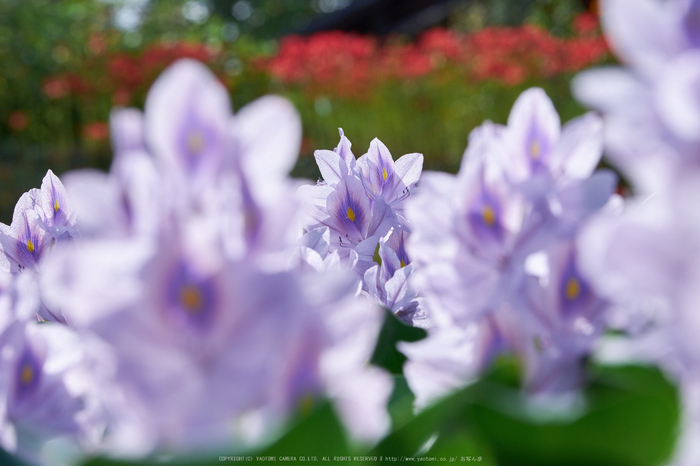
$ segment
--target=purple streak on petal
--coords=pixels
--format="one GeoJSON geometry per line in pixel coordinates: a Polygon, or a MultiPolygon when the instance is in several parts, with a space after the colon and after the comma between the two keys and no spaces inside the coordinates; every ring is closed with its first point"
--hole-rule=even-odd
{"type": "Polygon", "coordinates": [[[389,239],[388,244],[394,251],[403,267],[411,263],[406,250],[405,246],[409,233],[405,228],[398,228],[400,229],[395,229],[393,234],[389,239]]]}
{"type": "Polygon", "coordinates": [[[254,250],[260,237],[264,219],[264,215],[260,207],[253,197],[248,181],[245,177],[241,177],[241,192],[244,221],[244,236],[249,250],[254,250]]]}
{"type": "Polygon", "coordinates": [[[49,169],[42,181],[41,192],[41,205],[44,216],[46,220],[44,228],[48,230],[55,239],[61,237],[72,236],[76,235],[75,226],[75,221],[71,218],[66,189],[58,177],[49,169]]]}
{"type": "Polygon", "coordinates": [[[552,143],[544,132],[539,127],[534,113],[525,140],[525,149],[532,172],[536,173],[544,168],[548,165],[549,157],[552,147],[552,143]]]}
{"type": "Polygon", "coordinates": [[[372,191],[371,195],[380,195],[386,192],[385,187],[393,187],[394,183],[394,161],[387,147],[376,138],[371,143],[368,153],[369,169],[369,175],[372,191]]]}
{"type": "Polygon", "coordinates": [[[13,219],[13,224],[9,232],[0,232],[0,241],[7,256],[18,265],[23,268],[35,268],[40,260],[47,245],[45,239],[44,231],[40,227],[37,222],[37,214],[32,210],[26,209],[13,219]]]}
{"type": "Polygon", "coordinates": [[[328,196],[327,210],[329,215],[328,226],[333,230],[332,234],[341,236],[342,241],[348,240],[358,243],[368,236],[367,229],[370,219],[370,203],[361,182],[352,176],[346,176],[337,185],[335,191],[328,196]]]}
{"type": "Polygon", "coordinates": [[[684,32],[688,40],[693,47],[698,49],[700,46],[700,1],[696,0],[692,0],[689,5],[686,13],[683,19],[683,24],[684,32]]]}
{"type": "Polygon", "coordinates": [[[292,354],[290,358],[287,362],[289,369],[286,382],[288,399],[287,402],[288,408],[292,408],[294,405],[301,404],[300,409],[304,410],[306,403],[320,394],[322,388],[319,370],[319,359],[322,352],[321,344],[322,338],[309,331],[310,335],[299,335],[298,347],[291,350],[292,354]]]}

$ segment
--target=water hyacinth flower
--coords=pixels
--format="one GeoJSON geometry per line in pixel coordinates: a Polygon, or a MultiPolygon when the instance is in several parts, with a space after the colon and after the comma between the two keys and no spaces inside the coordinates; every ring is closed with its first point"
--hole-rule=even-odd
{"type": "Polygon", "coordinates": [[[699,7],[696,1],[676,0],[669,1],[647,0],[640,1],[609,0],[601,2],[601,16],[603,27],[614,51],[627,66],[589,70],[578,75],[573,82],[574,95],[585,104],[602,112],[606,123],[606,148],[611,160],[633,181],[637,190],[649,194],[672,182],[673,173],[688,163],[696,164],[700,138],[700,104],[693,90],[698,78],[698,55],[700,28],[697,18],[699,7]],[[645,33],[649,30],[657,31],[652,36],[645,33]]]}
{"type": "MultiPolygon", "coordinates": [[[[234,115],[231,110],[226,89],[207,68],[191,60],[180,60],[159,77],[148,94],[144,113],[134,109],[120,109],[113,111],[111,118],[115,157],[110,175],[93,172],[69,174],[69,191],[76,191],[77,202],[90,223],[86,228],[96,237],[139,234],[156,235],[162,221],[174,216],[186,218],[195,214],[212,218],[214,213],[223,219],[219,228],[229,256],[257,255],[262,262],[269,255],[277,255],[298,239],[299,233],[287,227],[297,214],[296,183],[289,180],[287,175],[296,158],[301,138],[300,118],[289,102],[279,97],[267,96],[249,104],[234,115]],[[89,196],[90,191],[101,191],[101,196],[89,196]],[[211,112],[205,105],[213,101],[211,112]]],[[[274,269],[274,257],[266,263],[274,269]]]]}
{"type": "MultiPolygon", "coordinates": [[[[328,266],[322,275],[312,267],[294,266],[295,243],[301,235],[297,214],[296,184],[286,177],[297,155],[300,132],[298,115],[287,101],[276,97],[261,98],[231,116],[228,101],[216,103],[214,112],[206,113],[201,104],[223,98],[225,90],[204,66],[187,60],[174,64],[156,82],[148,95],[144,114],[124,109],[112,115],[118,154],[109,174],[84,173],[69,174],[69,188],[81,215],[99,212],[111,227],[102,227],[93,219],[81,241],[53,252],[42,277],[42,298],[53,307],[64,309],[72,325],[86,338],[99,340],[114,368],[104,402],[112,419],[103,446],[118,455],[141,455],[155,451],[180,451],[227,444],[237,448],[268,439],[309,399],[330,397],[353,438],[373,442],[387,430],[389,422],[385,408],[392,381],[382,370],[367,367],[382,321],[381,309],[359,295],[357,274],[328,266]],[[101,197],[85,199],[102,182],[101,197]]],[[[355,179],[335,203],[354,216],[357,228],[344,239],[360,242],[386,222],[384,209],[363,218],[370,208],[360,180],[355,179]]],[[[328,246],[331,236],[322,234],[302,247],[309,257],[328,246]]]]}
{"type": "Polygon", "coordinates": [[[589,352],[602,327],[603,302],[589,292],[588,281],[578,271],[571,248],[555,246],[562,243],[570,244],[582,224],[606,203],[614,188],[615,178],[609,174],[591,174],[601,155],[600,121],[588,115],[571,122],[561,130],[558,116],[546,95],[539,88],[523,92],[515,103],[506,128],[488,123],[473,131],[458,176],[435,173],[425,174],[421,184],[421,193],[408,201],[407,216],[413,228],[406,246],[417,268],[412,276],[412,284],[422,292],[431,311],[433,324],[427,340],[400,347],[409,357],[406,368],[407,380],[419,399],[426,401],[473,379],[496,355],[504,352],[517,354],[525,364],[524,388],[532,393],[553,393],[575,389],[580,378],[580,360],[589,352]],[[542,257],[551,265],[540,278],[533,277],[530,268],[533,255],[542,257]],[[427,384],[419,379],[435,372],[439,367],[449,373],[434,377],[435,383],[427,384]]]}
{"type": "Polygon", "coordinates": [[[683,409],[683,425],[672,464],[689,465],[697,463],[700,454],[694,446],[698,426],[697,391],[700,372],[700,353],[697,341],[698,322],[696,310],[698,301],[697,284],[699,273],[695,252],[698,251],[699,225],[696,206],[700,195],[698,189],[700,178],[697,169],[688,169],[673,178],[673,187],[650,198],[628,200],[623,208],[612,209],[586,227],[579,241],[582,268],[590,276],[592,285],[617,308],[609,324],[620,330],[620,336],[607,338],[599,351],[601,360],[616,363],[640,362],[658,364],[679,386],[683,409]]]}
{"type": "MultiPolygon", "coordinates": [[[[354,408],[370,401],[376,407],[387,401],[391,382],[385,374],[369,371],[368,383],[384,387],[372,398],[352,396],[336,386],[339,367],[362,375],[381,324],[381,313],[374,307],[356,302],[356,282],[352,274],[330,281],[315,275],[313,287],[304,286],[293,273],[258,273],[252,263],[228,262],[220,249],[209,250],[211,243],[195,244],[197,239],[164,238],[158,243],[126,244],[119,248],[99,242],[56,254],[47,267],[44,285],[49,300],[75,312],[68,316],[76,326],[94,333],[110,344],[118,363],[116,376],[126,399],[117,430],[138,430],[143,454],[155,448],[178,450],[224,444],[243,445],[247,439],[245,432],[232,436],[230,426],[245,425],[245,419],[254,414],[266,422],[265,437],[275,430],[306,396],[328,396],[348,405],[350,418],[354,408]],[[336,329],[335,320],[359,319],[363,325],[336,329]],[[88,276],[80,272],[92,262],[101,273],[88,276]],[[326,368],[326,358],[341,358],[326,368]],[[129,250],[132,260],[129,268],[124,260],[129,250]],[[283,381],[276,380],[279,374],[288,374],[283,381]],[[340,344],[345,350],[333,349],[340,344]]],[[[349,426],[360,438],[370,433],[373,439],[387,428],[386,412],[372,410],[376,414],[361,425],[349,426]],[[373,422],[370,432],[367,422],[373,422]]]]}
{"type": "Polygon", "coordinates": [[[47,441],[59,438],[73,444],[75,448],[90,450],[95,449],[105,425],[100,405],[96,398],[96,386],[89,372],[89,361],[82,343],[75,333],[63,325],[37,323],[35,316],[39,305],[37,285],[35,280],[25,274],[14,277],[2,274],[2,296],[3,304],[0,328],[0,351],[2,358],[0,369],[0,447],[32,462],[43,462],[41,450],[47,441]]]}
{"type": "Polygon", "coordinates": [[[7,261],[6,270],[16,273],[25,269],[37,271],[40,260],[50,249],[56,241],[77,236],[76,222],[64,187],[60,180],[49,170],[43,180],[41,189],[33,189],[21,196],[15,207],[11,225],[0,224],[0,243],[7,261]]]}
{"type": "Polygon", "coordinates": [[[324,186],[305,186],[299,189],[303,194],[308,193],[314,194],[322,190],[325,198],[319,197],[317,205],[311,205],[306,228],[310,230],[328,227],[330,234],[330,252],[337,251],[341,258],[346,258],[353,252],[359,256],[357,270],[361,275],[371,265],[373,254],[380,237],[388,232],[396,221],[394,212],[381,198],[373,201],[368,197],[361,181],[354,176],[346,175],[334,187],[324,186]]]}
{"type": "MultiPolygon", "coordinates": [[[[63,243],[79,236],[75,213],[66,191],[61,181],[49,170],[43,180],[41,189],[33,189],[21,196],[15,207],[11,225],[0,224],[0,244],[2,248],[1,260],[3,272],[15,275],[22,273],[35,280],[41,269],[41,263],[57,242],[63,243]]],[[[39,303],[37,310],[37,319],[65,323],[65,319],[60,310],[50,310],[43,303],[39,303]]]]}
{"type": "Polygon", "coordinates": [[[77,221],[64,185],[56,175],[49,169],[42,182],[41,189],[41,200],[38,204],[42,209],[38,211],[40,224],[44,229],[50,233],[54,241],[58,241],[77,237],[79,234],[76,227],[77,221]]]}
{"type": "Polygon", "coordinates": [[[584,360],[591,353],[598,338],[603,330],[609,303],[597,295],[586,277],[579,269],[579,254],[573,242],[566,241],[552,244],[547,250],[542,252],[546,258],[547,272],[542,276],[529,275],[523,282],[521,294],[522,298],[517,302],[520,308],[516,310],[521,330],[517,332],[512,329],[508,332],[512,337],[515,352],[524,356],[524,384],[528,391],[535,393],[550,392],[564,392],[576,389],[584,380],[584,360]]]}
{"type": "Polygon", "coordinates": [[[423,156],[419,154],[406,154],[395,162],[385,145],[375,138],[371,143],[368,152],[356,160],[351,151],[351,143],[340,129],[341,140],[333,151],[316,150],[315,157],[323,178],[317,185],[301,187],[299,191],[306,200],[307,217],[303,224],[306,231],[327,227],[330,231],[331,251],[337,251],[344,259],[353,251],[360,257],[354,269],[361,275],[373,264],[372,257],[380,238],[388,233],[391,228],[405,227],[407,222],[402,215],[402,204],[416,184],[422,170],[423,156]]]}
{"type": "Polygon", "coordinates": [[[220,167],[228,149],[228,126],[232,113],[228,94],[213,74],[194,62],[183,59],[171,66],[163,72],[148,94],[144,111],[144,134],[149,148],[160,163],[164,164],[164,169],[172,171],[172,179],[179,181],[186,180],[197,189],[203,183],[214,177],[216,170],[220,167]]]}
{"type": "Polygon", "coordinates": [[[397,212],[402,212],[401,203],[407,198],[420,177],[423,164],[423,155],[418,153],[404,154],[395,163],[388,149],[382,142],[375,138],[370,144],[369,151],[357,160],[357,164],[362,174],[362,179],[369,197],[373,199],[380,197],[397,212]]]}
{"type": "Polygon", "coordinates": [[[396,230],[392,229],[386,236],[380,239],[378,252],[381,260],[381,265],[377,264],[365,272],[363,279],[367,292],[375,301],[391,311],[400,319],[409,325],[423,328],[427,328],[430,324],[428,312],[423,301],[408,280],[413,268],[405,249],[405,239],[409,234],[403,229],[396,230]]]}
{"type": "Polygon", "coordinates": [[[695,0],[643,1],[608,0],[602,3],[602,22],[613,49],[623,62],[623,66],[591,70],[578,75],[573,84],[575,96],[586,104],[601,111],[606,125],[606,151],[631,183],[635,196],[598,219],[586,228],[580,242],[583,269],[590,275],[593,286],[616,306],[610,323],[623,332],[623,337],[606,341],[600,356],[615,361],[654,361],[679,382],[684,406],[683,429],[673,464],[697,464],[700,454],[695,446],[698,426],[697,396],[698,378],[697,328],[695,314],[697,267],[694,261],[697,235],[695,205],[698,199],[697,153],[700,147],[697,86],[699,71],[700,24],[697,19],[700,6],[695,0]],[[644,34],[653,28],[655,35],[644,34]]]}
{"type": "Polygon", "coordinates": [[[351,149],[351,143],[344,133],[342,129],[339,129],[340,136],[340,140],[337,146],[332,151],[324,150],[317,150],[314,154],[315,159],[323,179],[323,183],[331,186],[336,184],[346,175],[350,175],[356,172],[356,159],[351,149]]]}
{"type": "Polygon", "coordinates": [[[533,183],[540,176],[548,176],[556,180],[563,178],[572,178],[585,179],[592,175],[600,159],[602,152],[602,121],[591,112],[562,126],[559,117],[551,101],[541,88],[532,88],[523,92],[515,102],[508,118],[508,123],[505,129],[508,133],[505,164],[509,175],[514,182],[529,180],[533,183]]]}
{"type": "Polygon", "coordinates": [[[35,209],[37,203],[38,189],[22,195],[15,208],[12,224],[8,226],[4,224],[0,225],[0,238],[5,256],[9,262],[9,271],[16,273],[24,269],[37,270],[39,262],[51,245],[51,235],[41,227],[38,214],[35,209]]]}

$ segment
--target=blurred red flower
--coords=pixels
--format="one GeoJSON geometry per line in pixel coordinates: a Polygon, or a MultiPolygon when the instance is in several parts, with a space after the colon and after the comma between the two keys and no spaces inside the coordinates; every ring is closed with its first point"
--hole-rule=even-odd
{"type": "Polygon", "coordinates": [[[107,139],[109,135],[109,129],[108,124],[104,122],[97,121],[86,124],[83,129],[83,137],[88,140],[95,141],[102,141],[107,139]]]}
{"type": "Polygon", "coordinates": [[[64,79],[57,77],[50,77],[45,79],[43,85],[43,91],[45,95],[52,99],[57,99],[65,96],[68,92],[68,86],[64,79]]]}
{"type": "Polygon", "coordinates": [[[588,35],[593,34],[597,32],[599,28],[599,21],[598,17],[594,14],[589,12],[583,12],[576,16],[573,22],[573,29],[580,35],[588,35]]]}
{"type": "Polygon", "coordinates": [[[17,132],[21,132],[27,127],[29,123],[29,119],[26,113],[18,110],[11,113],[8,119],[8,124],[11,129],[17,132]]]}

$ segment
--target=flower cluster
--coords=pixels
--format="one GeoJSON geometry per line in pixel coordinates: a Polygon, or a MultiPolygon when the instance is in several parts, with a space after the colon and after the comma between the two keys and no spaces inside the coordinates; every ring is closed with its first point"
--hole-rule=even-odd
{"type": "Polygon", "coordinates": [[[391,379],[382,370],[368,365],[383,317],[380,307],[359,293],[356,273],[340,268],[318,271],[295,259],[300,257],[297,184],[287,177],[302,138],[299,118],[290,103],[269,95],[232,114],[226,89],[200,64],[184,59],[163,72],[148,94],[144,113],[134,109],[114,109],[111,120],[115,159],[109,174],[88,170],[67,173],[61,182],[49,171],[41,188],[26,193],[18,203],[12,224],[0,230],[5,268],[1,293],[3,305],[0,343],[4,370],[0,422],[2,447],[32,460],[45,440],[58,437],[89,450],[103,449],[119,455],[142,455],[150,452],[205,448],[214,445],[247,445],[268,439],[294,412],[308,410],[318,398],[332,399],[351,436],[358,442],[373,441],[389,428],[385,405],[391,389],[391,379]]]}
{"type": "Polygon", "coordinates": [[[427,31],[415,43],[379,45],[373,38],[338,31],[317,33],[306,38],[291,36],[282,40],[278,54],[263,65],[270,73],[287,83],[294,83],[316,92],[345,95],[358,95],[379,83],[394,79],[409,79],[428,75],[446,67],[454,67],[464,76],[475,81],[495,80],[509,84],[517,84],[527,79],[553,76],[561,73],[578,71],[605,58],[608,50],[605,40],[598,34],[595,17],[586,16],[579,19],[578,36],[566,39],[558,38],[539,28],[531,25],[514,28],[487,28],[463,37],[451,30],[437,28],[427,31]]]}
{"type": "Polygon", "coordinates": [[[616,186],[616,176],[606,171],[593,172],[602,154],[602,124],[593,113],[577,118],[562,128],[554,106],[541,89],[533,88],[523,93],[513,107],[506,127],[487,123],[472,132],[459,174],[428,173],[422,178],[420,195],[408,201],[407,215],[414,230],[407,247],[416,265],[415,285],[424,295],[434,323],[426,340],[401,346],[410,359],[405,369],[407,379],[421,405],[474,378],[496,356],[504,352],[517,354],[524,364],[524,384],[528,391],[539,394],[573,390],[582,380],[581,363],[602,330],[606,303],[595,294],[579,267],[579,252],[575,242],[580,226],[607,203],[616,186]]]}
{"type": "Polygon", "coordinates": [[[422,170],[423,156],[416,153],[404,155],[395,162],[386,146],[376,138],[372,141],[367,153],[356,159],[351,150],[351,144],[340,129],[341,140],[334,151],[317,150],[315,156],[323,178],[317,185],[300,188],[308,200],[308,211],[304,226],[307,238],[324,238],[323,242],[314,239],[315,249],[321,260],[344,262],[346,267],[357,272],[362,281],[362,289],[381,305],[390,309],[407,323],[423,326],[427,325],[427,314],[416,293],[407,281],[412,269],[405,247],[410,228],[404,214],[404,202],[413,192],[422,170]],[[375,250],[379,255],[379,264],[374,264],[375,250]]]}

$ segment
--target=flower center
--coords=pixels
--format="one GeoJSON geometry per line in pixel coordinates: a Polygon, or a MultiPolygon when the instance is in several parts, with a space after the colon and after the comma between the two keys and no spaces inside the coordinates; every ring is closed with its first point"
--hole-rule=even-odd
{"type": "Polygon", "coordinates": [[[60,208],[60,206],[58,200],[56,199],[54,203],[54,211],[57,212],[60,208]]]}
{"type": "Polygon", "coordinates": [[[348,207],[347,212],[347,217],[349,220],[354,222],[356,217],[356,216],[352,208],[350,207],[348,207]]]}
{"type": "Polygon", "coordinates": [[[203,298],[200,290],[195,285],[184,285],[180,292],[180,302],[187,313],[192,314],[197,314],[201,312],[203,303],[203,298]]]}
{"type": "Polygon", "coordinates": [[[29,364],[25,364],[22,368],[20,374],[20,381],[22,385],[29,385],[34,379],[34,371],[33,367],[29,364]]]}
{"type": "Polygon", "coordinates": [[[195,155],[199,155],[204,148],[204,143],[205,143],[203,135],[198,131],[194,131],[190,133],[187,139],[187,144],[190,154],[195,155]]]}
{"type": "Polygon", "coordinates": [[[488,227],[493,226],[496,220],[496,215],[492,207],[491,207],[487,205],[483,207],[482,212],[482,219],[485,225],[490,226],[488,227]]]}
{"type": "Polygon", "coordinates": [[[27,241],[26,245],[27,249],[30,253],[33,253],[35,248],[32,242],[31,238],[30,237],[27,241]]]}
{"type": "Polygon", "coordinates": [[[576,299],[579,295],[581,291],[581,287],[579,282],[576,278],[572,277],[567,281],[565,289],[565,295],[568,301],[572,301],[576,299]]]}

